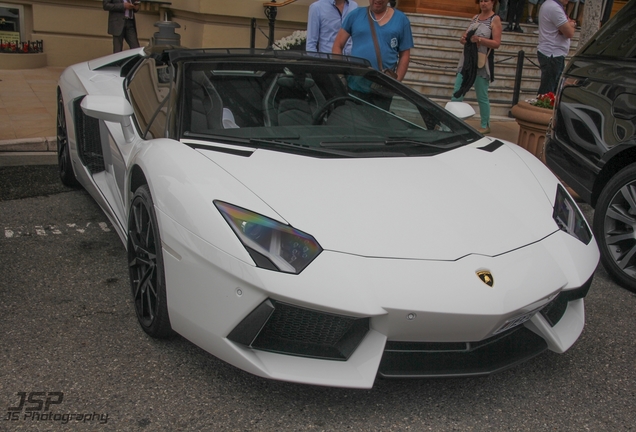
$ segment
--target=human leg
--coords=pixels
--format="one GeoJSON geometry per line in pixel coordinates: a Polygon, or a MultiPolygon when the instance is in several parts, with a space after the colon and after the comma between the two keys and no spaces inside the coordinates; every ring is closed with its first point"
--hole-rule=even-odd
{"type": "Polygon", "coordinates": [[[513,11],[512,9],[513,15],[509,25],[513,26],[513,31],[515,32],[524,33],[520,26],[520,22],[522,17],[524,8],[525,0],[516,0],[513,6],[513,11]]]}
{"type": "Polygon", "coordinates": [[[551,92],[555,93],[561,75],[563,71],[565,62],[565,57],[561,56],[556,57],[552,56],[548,57],[540,52],[537,52],[541,73],[541,77],[540,86],[538,90],[538,95],[545,94],[551,92]]]}
{"type": "Polygon", "coordinates": [[[123,49],[123,42],[124,38],[123,34],[118,36],[113,35],[113,53],[117,53],[122,51],[123,49]]]}
{"type": "Polygon", "coordinates": [[[480,111],[481,124],[481,128],[485,130],[489,130],[490,112],[490,106],[488,94],[489,84],[489,80],[480,76],[476,76],[474,87],[476,94],[478,103],[480,111]]]}
{"type": "Polygon", "coordinates": [[[130,49],[134,48],[138,48],[140,46],[138,40],[135,23],[133,19],[127,20],[129,19],[125,20],[124,37],[130,49]]]}
{"type": "Polygon", "coordinates": [[[535,22],[532,17],[533,17],[535,5],[537,4],[538,0],[528,0],[527,5],[527,18],[526,23],[531,23],[535,22]]]}
{"type": "MultiPolygon", "coordinates": [[[[502,22],[503,23],[508,22],[508,12],[509,14],[508,7],[508,1],[510,0],[502,0],[499,2],[498,13],[498,14],[502,22]]],[[[505,30],[506,31],[510,31],[507,26],[505,30]]]]}
{"type": "MultiPolygon", "coordinates": [[[[460,89],[463,82],[463,75],[459,72],[456,77],[455,83],[453,91],[453,95],[460,89]]],[[[452,101],[463,101],[464,97],[463,95],[459,98],[455,98],[457,97],[452,96],[452,101]]]]}

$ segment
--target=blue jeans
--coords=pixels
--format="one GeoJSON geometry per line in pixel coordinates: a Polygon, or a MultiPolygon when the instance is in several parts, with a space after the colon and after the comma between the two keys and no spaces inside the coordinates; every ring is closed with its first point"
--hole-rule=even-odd
{"type": "MultiPolygon", "coordinates": [[[[489,82],[490,81],[478,75],[475,80],[474,87],[480,111],[481,124],[481,128],[489,128],[490,112],[490,105],[488,96],[489,82]]],[[[459,90],[463,81],[463,77],[461,73],[458,73],[457,75],[453,94],[459,90]]],[[[452,101],[463,101],[463,96],[459,98],[452,97],[452,101]]]]}

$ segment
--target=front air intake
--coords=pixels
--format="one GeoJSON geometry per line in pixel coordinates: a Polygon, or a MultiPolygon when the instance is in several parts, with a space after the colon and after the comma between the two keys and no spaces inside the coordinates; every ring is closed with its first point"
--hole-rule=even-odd
{"type": "Polygon", "coordinates": [[[256,349],[291,355],[344,361],[350,357],[364,337],[369,329],[369,319],[333,314],[295,306],[275,301],[270,299],[260,305],[249,315],[228,335],[228,339],[256,349]]]}

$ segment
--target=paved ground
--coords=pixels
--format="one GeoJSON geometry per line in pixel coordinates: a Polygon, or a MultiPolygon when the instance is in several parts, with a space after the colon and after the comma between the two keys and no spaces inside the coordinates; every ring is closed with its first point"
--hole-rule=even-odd
{"type": "MultiPolygon", "coordinates": [[[[562,356],[548,352],[514,368],[486,378],[411,380],[378,380],[372,390],[338,389],[288,383],[258,378],[221,361],[179,336],[162,342],[147,337],[137,324],[130,294],[125,248],[98,206],[83,189],[71,190],[60,185],[55,166],[0,167],[0,221],[4,232],[0,236],[0,412],[0,431],[167,431],[447,431],[530,432],[634,431],[636,383],[634,331],[636,324],[636,295],[618,287],[600,266],[586,301],[586,326],[579,341],[562,356]],[[50,405],[38,406],[37,399],[50,405]]],[[[582,204],[586,217],[591,218],[593,209],[582,204]]]]}
{"type": "MultiPolygon", "coordinates": [[[[0,166],[44,165],[57,163],[56,154],[56,91],[58,79],[64,68],[58,67],[47,67],[38,69],[24,70],[0,70],[0,166]]],[[[517,123],[509,118],[497,118],[491,124],[491,136],[516,143],[519,131],[517,123]]],[[[467,122],[478,129],[479,119],[472,119],[467,122]]]]}

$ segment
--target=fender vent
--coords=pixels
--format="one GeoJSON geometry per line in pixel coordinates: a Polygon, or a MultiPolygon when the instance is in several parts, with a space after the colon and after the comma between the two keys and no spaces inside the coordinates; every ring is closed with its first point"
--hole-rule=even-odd
{"type": "Polygon", "coordinates": [[[73,107],[75,128],[78,153],[81,161],[92,174],[98,173],[105,170],[104,160],[101,142],[99,124],[99,120],[85,115],[80,105],[83,98],[79,98],[74,101],[73,107]]]}

